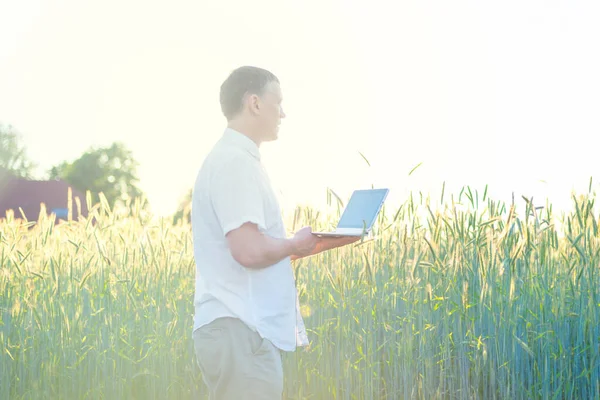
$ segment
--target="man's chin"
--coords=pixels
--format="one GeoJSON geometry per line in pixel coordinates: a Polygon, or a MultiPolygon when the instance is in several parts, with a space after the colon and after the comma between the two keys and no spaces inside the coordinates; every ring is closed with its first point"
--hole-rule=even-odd
{"type": "Polygon", "coordinates": [[[271,136],[269,140],[272,141],[277,140],[279,136],[279,128],[277,128],[271,135],[271,136]]]}

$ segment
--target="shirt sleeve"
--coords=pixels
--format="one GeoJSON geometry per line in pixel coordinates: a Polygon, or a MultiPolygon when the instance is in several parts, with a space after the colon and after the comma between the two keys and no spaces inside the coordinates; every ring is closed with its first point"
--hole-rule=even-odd
{"type": "Polygon", "coordinates": [[[212,177],[210,189],[210,196],[214,210],[224,235],[248,222],[256,224],[262,232],[266,230],[263,196],[260,183],[260,171],[258,162],[243,156],[233,158],[220,167],[212,177]]]}

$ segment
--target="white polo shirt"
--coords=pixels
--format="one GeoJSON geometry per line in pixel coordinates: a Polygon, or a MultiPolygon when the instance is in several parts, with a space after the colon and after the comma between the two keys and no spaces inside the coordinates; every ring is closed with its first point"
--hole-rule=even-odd
{"type": "Polygon", "coordinates": [[[228,127],[206,158],[196,178],[192,200],[192,222],[194,253],[196,272],[194,330],[220,317],[237,317],[283,351],[292,351],[299,345],[308,344],[303,322],[299,309],[295,280],[289,257],[271,266],[260,269],[247,268],[238,263],[231,254],[225,235],[248,221],[258,225],[260,231],[275,238],[287,238],[279,204],[267,174],[260,160],[259,148],[249,137],[228,127]]]}

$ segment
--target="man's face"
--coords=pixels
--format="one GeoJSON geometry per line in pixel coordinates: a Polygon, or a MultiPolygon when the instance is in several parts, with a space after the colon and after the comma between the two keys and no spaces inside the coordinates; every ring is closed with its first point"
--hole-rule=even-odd
{"type": "Polygon", "coordinates": [[[260,98],[260,111],[258,115],[259,123],[262,132],[264,132],[263,140],[267,141],[276,140],[278,136],[279,127],[282,118],[286,118],[282,108],[282,95],[280,86],[277,82],[273,81],[266,86],[263,94],[260,98]]]}

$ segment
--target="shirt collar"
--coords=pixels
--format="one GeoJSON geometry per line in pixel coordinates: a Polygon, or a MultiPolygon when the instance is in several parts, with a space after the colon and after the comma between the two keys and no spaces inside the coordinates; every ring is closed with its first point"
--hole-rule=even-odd
{"type": "Polygon", "coordinates": [[[254,157],[258,160],[262,159],[261,158],[258,146],[253,140],[246,135],[228,127],[225,130],[224,134],[224,138],[231,144],[235,146],[243,149],[250,153],[254,157]]]}

